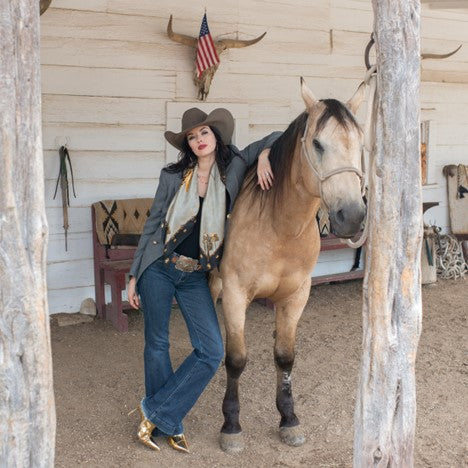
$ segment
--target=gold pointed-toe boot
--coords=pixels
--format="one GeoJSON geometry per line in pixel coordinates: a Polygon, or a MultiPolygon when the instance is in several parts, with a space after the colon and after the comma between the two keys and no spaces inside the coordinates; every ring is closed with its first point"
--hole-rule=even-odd
{"type": "Polygon", "coordinates": [[[188,443],[184,434],[177,434],[179,435],[168,436],[168,441],[171,447],[178,451],[186,453],[190,453],[188,445],[188,443]]]}
{"type": "Polygon", "coordinates": [[[160,451],[159,446],[151,439],[151,435],[153,430],[156,426],[149,420],[145,416],[142,408],[140,403],[137,409],[138,409],[141,419],[139,426],[137,435],[140,442],[147,446],[156,451],[160,451]]]}

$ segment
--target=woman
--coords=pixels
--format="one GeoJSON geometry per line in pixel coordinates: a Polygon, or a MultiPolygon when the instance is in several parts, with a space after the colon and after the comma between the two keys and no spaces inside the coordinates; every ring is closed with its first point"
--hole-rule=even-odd
{"type": "Polygon", "coordinates": [[[208,286],[206,272],[216,267],[220,263],[226,222],[240,188],[247,167],[258,159],[258,179],[262,189],[268,189],[274,180],[268,158],[269,148],[281,133],[277,132],[249,146],[242,151],[229,144],[234,128],[234,121],[230,112],[222,108],[215,109],[208,115],[196,107],[186,111],[182,118],[182,132],[165,132],[166,139],[181,152],[179,161],[162,169],[156,195],[139,243],[130,272],[131,277],[127,290],[130,305],[136,309],[140,307],[139,293],[144,314],[145,332],[144,364],[146,397],[141,401],[139,408],[141,419],[138,432],[139,441],[155,450],[160,450],[154,439],[158,435],[168,437],[169,444],[176,450],[188,452],[188,445],[183,432],[182,420],[195,403],[215,373],[223,356],[223,345],[216,314],[208,286]],[[169,323],[172,300],[175,295],[188,328],[193,350],[177,370],[173,370],[169,354],[169,323]]]}

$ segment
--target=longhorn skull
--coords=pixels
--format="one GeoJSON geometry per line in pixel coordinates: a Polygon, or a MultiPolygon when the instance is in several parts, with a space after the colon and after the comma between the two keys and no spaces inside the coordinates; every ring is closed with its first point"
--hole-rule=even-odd
{"type": "MultiPolygon", "coordinates": [[[[198,89],[198,99],[204,101],[206,98],[209,92],[211,82],[218,67],[218,63],[202,72],[202,74],[198,78],[196,66],[194,72],[194,82],[198,89]]],[[[265,36],[266,32],[256,38],[251,40],[242,40],[226,39],[214,41],[215,48],[218,56],[224,51],[229,48],[240,48],[252,45],[258,42],[265,36]]],[[[197,49],[198,39],[185,35],[174,33],[172,29],[172,15],[171,15],[168,23],[167,30],[168,37],[172,40],[179,43],[190,46],[197,49]]]]}

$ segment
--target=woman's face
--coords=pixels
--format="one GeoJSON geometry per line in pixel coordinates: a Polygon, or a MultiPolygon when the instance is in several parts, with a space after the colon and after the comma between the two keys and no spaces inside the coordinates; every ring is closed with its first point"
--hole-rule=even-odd
{"type": "Polygon", "coordinates": [[[193,129],[187,134],[187,140],[190,147],[194,154],[199,158],[215,156],[216,144],[216,138],[213,132],[209,126],[201,126],[193,129]]]}

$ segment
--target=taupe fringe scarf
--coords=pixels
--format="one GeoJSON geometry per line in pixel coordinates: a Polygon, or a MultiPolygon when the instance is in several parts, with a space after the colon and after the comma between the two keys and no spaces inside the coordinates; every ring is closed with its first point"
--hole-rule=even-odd
{"type": "MultiPolygon", "coordinates": [[[[220,261],[221,249],[224,239],[224,232],[226,213],[226,190],[219,173],[216,163],[212,166],[209,176],[207,190],[203,204],[200,225],[200,236],[199,240],[200,250],[199,262],[204,270],[210,270],[216,267],[220,261]]],[[[198,165],[189,170],[185,174],[182,184],[171,203],[166,216],[166,224],[167,228],[165,242],[165,246],[169,251],[173,250],[172,245],[176,245],[179,240],[187,237],[196,220],[200,204],[198,192],[198,165]]]]}

